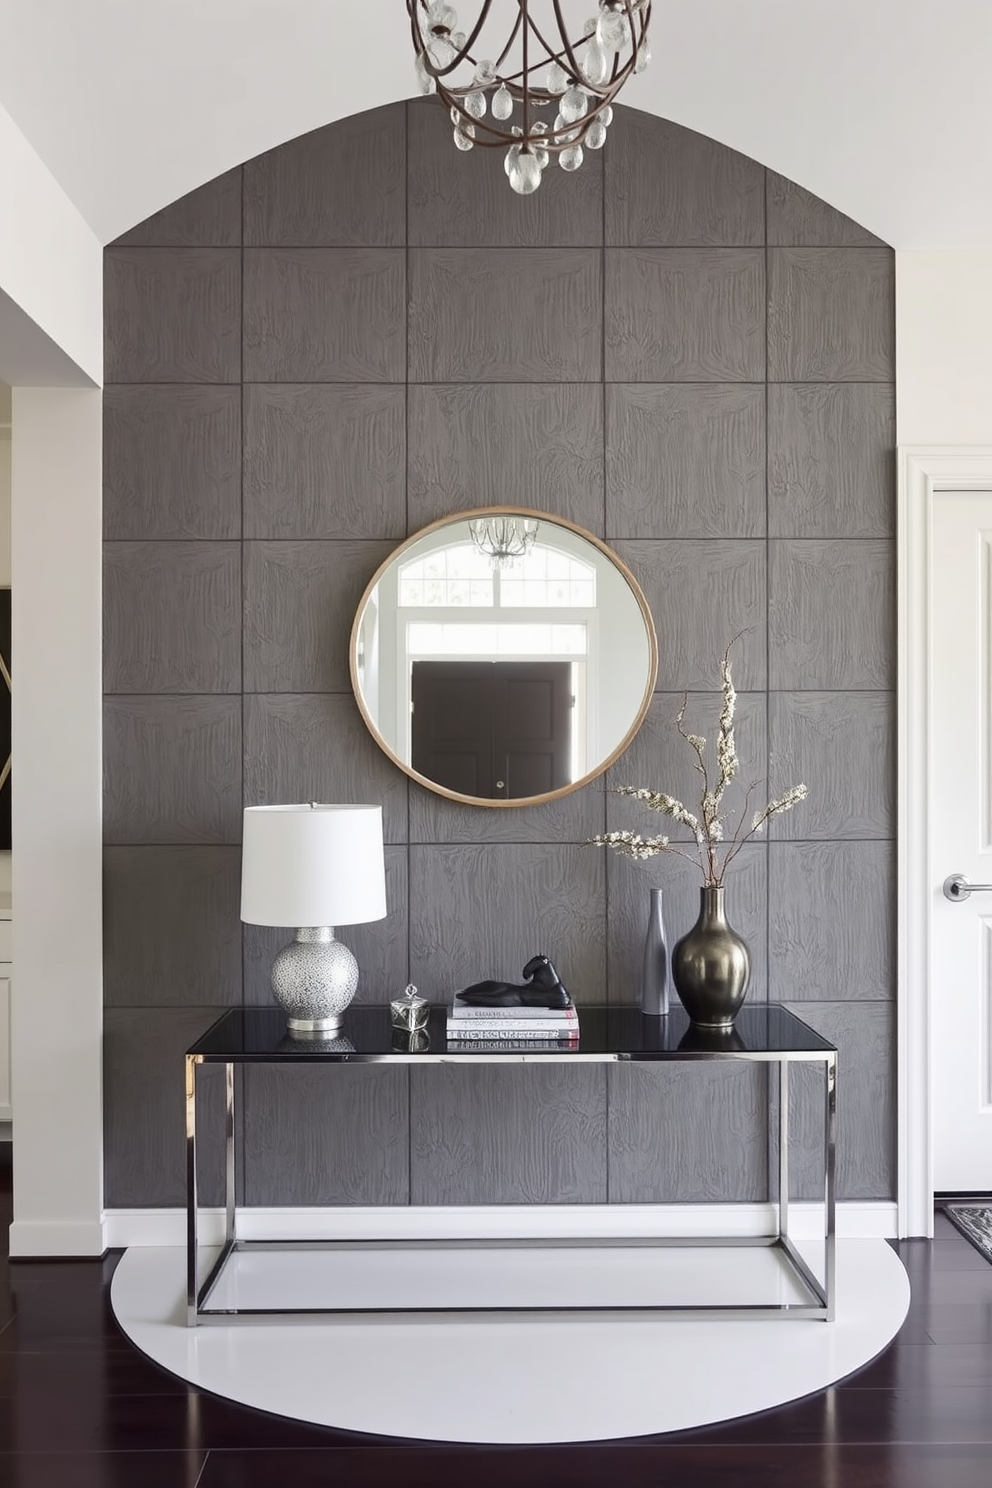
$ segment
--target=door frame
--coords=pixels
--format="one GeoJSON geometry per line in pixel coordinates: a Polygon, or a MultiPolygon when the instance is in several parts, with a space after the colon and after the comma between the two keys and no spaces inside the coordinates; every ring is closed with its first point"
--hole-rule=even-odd
{"type": "Polygon", "coordinates": [[[897,1145],[899,1236],[929,1236],[933,1234],[932,1089],[930,1034],[930,957],[934,870],[930,861],[930,788],[931,570],[934,509],[943,491],[992,490],[992,447],[914,446],[898,448],[897,525],[897,763],[898,775],[897,818],[897,1145]]]}

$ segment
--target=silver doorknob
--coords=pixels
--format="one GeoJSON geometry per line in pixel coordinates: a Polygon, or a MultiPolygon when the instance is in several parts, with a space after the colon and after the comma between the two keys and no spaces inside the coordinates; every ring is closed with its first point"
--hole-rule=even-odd
{"type": "Polygon", "coordinates": [[[970,884],[964,874],[952,874],[945,879],[942,887],[944,895],[950,902],[965,902],[973,892],[992,892],[992,884],[970,884]]]}

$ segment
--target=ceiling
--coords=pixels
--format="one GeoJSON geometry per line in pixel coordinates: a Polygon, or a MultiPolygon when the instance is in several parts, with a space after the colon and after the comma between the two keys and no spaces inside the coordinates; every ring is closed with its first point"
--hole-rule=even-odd
{"type": "MultiPolygon", "coordinates": [[[[901,250],[992,251],[992,134],[987,105],[987,69],[992,50],[992,4],[987,0],[655,0],[651,66],[622,94],[625,102],[706,133],[798,181],[901,250]]],[[[331,120],[413,94],[412,54],[403,0],[0,0],[0,101],[103,242],[230,166],[331,120]]],[[[594,0],[565,0],[565,14],[580,20],[594,11],[594,0]]],[[[466,21],[478,0],[453,0],[466,21]]]]}

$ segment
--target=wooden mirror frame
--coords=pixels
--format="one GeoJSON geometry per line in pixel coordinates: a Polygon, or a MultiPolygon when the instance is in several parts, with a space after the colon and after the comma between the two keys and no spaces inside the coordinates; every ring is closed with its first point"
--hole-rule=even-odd
{"type": "Polygon", "coordinates": [[[548,512],[516,505],[496,505],[451,513],[428,524],[399,544],[379,566],[364,590],[357,608],[349,640],[349,668],[352,688],[362,719],[379,748],[408,777],[432,792],[462,804],[500,809],[540,805],[565,796],[589,784],[607,771],[627,748],[641,727],[653,694],[658,662],[657,637],[651,612],[641,587],[628,566],[604,541],[576,523],[548,512]],[[532,519],[566,529],[598,549],[624,579],[638,607],[644,627],[648,653],[647,675],[641,701],[629,727],[619,743],[602,762],[575,781],[540,795],[508,798],[490,798],[461,794],[430,780],[401,759],[383,737],[370,717],[360,685],[358,645],[365,608],[374,590],[389,568],[426,536],[442,528],[476,519],[503,515],[532,519]]]}

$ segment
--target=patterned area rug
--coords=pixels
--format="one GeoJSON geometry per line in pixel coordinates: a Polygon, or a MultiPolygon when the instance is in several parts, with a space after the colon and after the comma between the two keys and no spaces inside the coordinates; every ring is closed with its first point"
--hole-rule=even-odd
{"type": "Polygon", "coordinates": [[[992,1208],[986,1207],[955,1205],[948,1205],[943,1209],[946,1216],[959,1232],[992,1264],[992,1208]]]}

